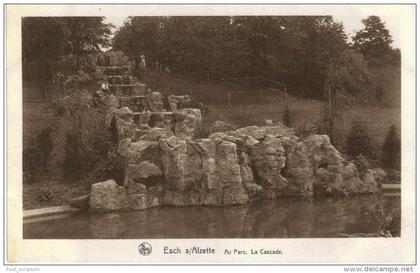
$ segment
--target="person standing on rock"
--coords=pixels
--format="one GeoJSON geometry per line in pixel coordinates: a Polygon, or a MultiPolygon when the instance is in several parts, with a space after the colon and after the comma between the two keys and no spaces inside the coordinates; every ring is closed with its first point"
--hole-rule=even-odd
{"type": "Polygon", "coordinates": [[[101,83],[101,88],[100,86],[101,91],[105,93],[106,94],[110,94],[110,92],[108,80],[106,77],[104,77],[101,83]]]}

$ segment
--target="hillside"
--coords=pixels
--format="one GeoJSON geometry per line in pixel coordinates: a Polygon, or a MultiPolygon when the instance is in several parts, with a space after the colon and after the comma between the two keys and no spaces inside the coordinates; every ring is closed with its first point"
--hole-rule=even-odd
{"type": "MultiPolygon", "coordinates": [[[[275,121],[281,121],[283,113],[284,105],[282,93],[269,92],[264,94],[263,98],[260,102],[258,95],[247,94],[232,97],[232,103],[228,104],[225,90],[232,87],[220,82],[208,84],[207,81],[176,73],[152,72],[147,72],[140,75],[140,79],[153,89],[165,95],[176,94],[189,94],[194,98],[204,102],[208,112],[204,116],[204,128],[203,136],[205,136],[211,123],[217,120],[228,122],[241,126],[254,125],[262,125],[268,119],[275,121]],[[211,93],[210,100],[207,96],[209,89],[211,93]]],[[[358,102],[339,112],[341,117],[338,133],[341,137],[336,140],[336,145],[343,151],[347,136],[353,121],[359,121],[365,125],[371,140],[373,159],[380,159],[382,146],[389,128],[393,123],[400,131],[400,112],[399,103],[394,103],[394,106],[374,105],[358,102]]],[[[320,124],[324,117],[323,113],[326,102],[312,99],[298,98],[288,94],[289,109],[291,113],[292,124],[295,128],[308,123],[313,124],[320,124]]],[[[384,83],[387,101],[400,101],[395,98],[398,92],[394,79],[387,78],[384,83]]],[[[371,88],[367,93],[369,98],[374,99],[374,94],[371,88]]],[[[382,73],[378,78],[385,78],[382,73]]],[[[390,74],[389,71],[383,73],[390,74]]]]}

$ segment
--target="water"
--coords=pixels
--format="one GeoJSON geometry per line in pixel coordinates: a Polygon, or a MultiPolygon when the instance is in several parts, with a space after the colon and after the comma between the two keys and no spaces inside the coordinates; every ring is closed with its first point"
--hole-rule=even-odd
{"type": "MultiPolygon", "coordinates": [[[[121,238],[126,239],[149,238],[315,238],[340,237],[344,234],[352,234],[358,236],[373,236],[372,233],[378,232],[383,224],[386,217],[393,214],[393,226],[400,226],[400,196],[364,196],[341,199],[314,198],[309,200],[296,199],[290,198],[279,200],[262,201],[246,205],[223,207],[162,207],[141,211],[100,214],[79,213],[66,218],[32,223],[24,223],[23,228],[23,235],[25,239],[68,239],[121,238]]],[[[399,231],[394,232],[394,236],[399,236],[399,231]]]]}

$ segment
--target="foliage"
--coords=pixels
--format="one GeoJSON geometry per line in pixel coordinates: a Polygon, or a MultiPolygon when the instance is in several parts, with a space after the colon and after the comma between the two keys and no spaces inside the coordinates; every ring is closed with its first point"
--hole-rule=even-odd
{"type": "Polygon", "coordinates": [[[43,186],[45,187],[42,187],[38,197],[38,200],[41,202],[51,202],[54,198],[54,193],[49,187],[43,186]]]}
{"type": "Polygon", "coordinates": [[[398,139],[397,131],[395,125],[392,125],[389,130],[388,134],[382,148],[383,153],[382,154],[382,162],[385,168],[392,169],[399,169],[400,167],[401,155],[401,145],[399,137],[398,139]]]}
{"type": "Polygon", "coordinates": [[[346,144],[346,148],[347,154],[354,158],[358,156],[362,155],[366,157],[370,156],[371,148],[370,143],[370,139],[364,126],[359,122],[354,122],[352,126],[351,130],[347,138],[346,144]]]}
{"type": "Polygon", "coordinates": [[[53,17],[24,17],[22,20],[22,44],[23,62],[30,61],[40,61],[47,57],[50,59],[57,57],[63,52],[65,44],[63,42],[65,39],[64,23],[61,18],[53,17]]]}
{"type": "Polygon", "coordinates": [[[111,136],[112,142],[117,145],[118,145],[119,141],[119,132],[117,126],[117,120],[115,115],[114,115],[111,120],[109,129],[111,136]]]}
{"type": "Polygon", "coordinates": [[[317,133],[318,129],[317,128],[314,124],[310,123],[302,123],[304,124],[299,124],[296,129],[296,134],[299,138],[303,139],[306,138],[306,137],[317,133]]]}
{"type": "Polygon", "coordinates": [[[353,46],[356,50],[362,53],[367,60],[382,58],[388,55],[398,55],[399,51],[395,51],[391,48],[392,38],[385,26],[384,22],[377,16],[370,16],[367,18],[362,20],[364,27],[362,30],[358,31],[354,37],[352,37],[354,45],[353,46]]]}
{"type": "Polygon", "coordinates": [[[114,150],[118,142],[118,131],[116,125],[116,120],[112,121],[109,129],[106,125],[106,119],[107,107],[103,105],[92,106],[92,97],[85,91],[81,90],[75,92],[70,96],[55,101],[54,106],[68,114],[69,122],[68,133],[66,137],[64,166],[64,177],[69,180],[83,179],[88,177],[92,171],[94,171],[98,163],[106,159],[110,151],[114,150]]]}
{"type": "Polygon", "coordinates": [[[359,171],[363,172],[367,170],[369,167],[369,162],[367,158],[362,153],[354,158],[354,163],[359,171]]]}
{"type": "Polygon", "coordinates": [[[80,55],[89,52],[96,51],[100,51],[101,47],[106,47],[110,45],[110,38],[112,25],[104,22],[105,18],[103,17],[63,17],[65,28],[67,46],[67,50],[76,55],[80,55]]]}
{"type": "Polygon", "coordinates": [[[22,20],[22,40],[23,80],[27,81],[32,78],[37,83],[39,88],[44,94],[45,99],[48,100],[50,85],[53,77],[55,61],[62,55],[71,54],[75,55],[77,60],[77,65],[79,65],[79,57],[93,51],[98,51],[103,47],[109,46],[110,37],[112,25],[104,23],[105,17],[24,17],[22,20]]]}
{"type": "Polygon", "coordinates": [[[290,116],[290,112],[287,106],[286,106],[284,110],[282,118],[283,122],[284,125],[290,127],[292,126],[291,118],[290,116]]]}
{"type": "Polygon", "coordinates": [[[392,183],[401,183],[401,171],[399,170],[392,169],[394,170],[388,170],[388,179],[392,181],[392,183]]]}
{"type": "Polygon", "coordinates": [[[30,183],[35,182],[35,178],[39,175],[45,173],[47,170],[47,166],[53,146],[51,135],[52,129],[48,128],[43,130],[33,138],[31,142],[30,147],[23,151],[23,179],[25,183],[30,183]]]}
{"type": "Polygon", "coordinates": [[[105,47],[109,45],[112,25],[104,22],[105,17],[24,17],[22,20],[22,35],[23,55],[24,61],[47,61],[52,60],[63,54],[73,54],[78,55],[92,51],[99,51],[101,47],[105,47]]]}
{"type": "Polygon", "coordinates": [[[122,185],[125,176],[126,160],[123,156],[119,155],[115,149],[108,152],[107,156],[97,163],[94,168],[90,173],[90,177],[93,179],[99,180],[114,179],[118,184],[122,185]]]}
{"type": "Polygon", "coordinates": [[[35,176],[41,173],[41,171],[39,163],[41,161],[42,155],[40,151],[36,147],[32,146],[23,151],[23,163],[22,161],[23,167],[23,182],[26,183],[31,183],[35,181],[35,176]]]}
{"type": "Polygon", "coordinates": [[[47,169],[47,164],[49,160],[51,151],[52,151],[53,147],[53,143],[51,135],[52,131],[52,129],[51,128],[47,128],[39,133],[36,137],[35,141],[38,148],[40,152],[42,157],[40,162],[37,163],[42,167],[42,168],[45,172],[47,169]]]}
{"type": "Polygon", "coordinates": [[[123,50],[127,56],[134,57],[140,55],[140,54],[148,56],[148,58],[153,59],[157,56],[157,50],[159,49],[157,45],[159,41],[158,33],[159,27],[160,17],[128,17],[128,18],[116,33],[116,34],[113,40],[113,50],[123,50]]]}
{"type": "Polygon", "coordinates": [[[365,72],[363,60],[355,53],[351,52],[342,24],[335,22],[331,16],[241,16],[235,17],[223,16],[189,17],[182,17],[130,17],[116,33],[113,42],[113,49],[123,51],[130,56],[146,55],[149,64],[158,61],[173,70],[192,72],[217,71],[239,76],[264,76],[284,82],[290,87],[291,92],[303,90],[306,95],[314,97],[323,97],[324,82],[332,70],[337,72],[335,84],[353,88],[365,72]]]}
{"type": "Polygon", "coordinates": [[[73,133],[66,134],[65,150],[65,154],[63,170],[64,178],[69,181],[73,181],[82,177],[83,173],[83,166],[82,161],[81,146],[80,135],[73,133]]]}

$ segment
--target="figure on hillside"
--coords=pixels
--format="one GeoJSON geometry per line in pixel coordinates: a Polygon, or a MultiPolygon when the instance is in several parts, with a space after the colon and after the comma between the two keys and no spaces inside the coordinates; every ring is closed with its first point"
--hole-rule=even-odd
{"type": "Polygon", "coordinates": [[[141,57],[138,55],[134,57],[135,70],[139,70],[140,68],[141,57]]]}
{"type": "Polygon", "coordinates": [[[145,69],[146,67],[146,62],[145,55],[141,55],[140,58],[140,67],[141,69],[145,69]]]}
{"type": "Polygon", "coordinates": [[[55,85],[62,85],[65,80],[65,75],[61,72],[57,72],[54,76],[52,81],[53,81],[54,86],[55,85]]]}
{"type": "Polygon", "coordinates": [[[101,83],[100,90],[106,94],[110,94],[110,92],[108,80],[106,76],[104,76],[102,81],[101,83]]]}

